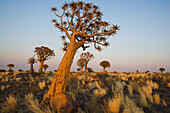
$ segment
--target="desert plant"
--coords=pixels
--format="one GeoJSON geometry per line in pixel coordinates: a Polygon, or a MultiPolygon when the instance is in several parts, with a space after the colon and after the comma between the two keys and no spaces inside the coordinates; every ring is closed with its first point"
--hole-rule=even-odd
{"type": "Polygon", "coordinates": [[[19,73],[20,72],[24,71],[22,69],[18,69],[19,73]]]}
{"type": "Polygon", "coordinates": [[[0,69],[0,72],[6,72],[6,70],[4,69],[0,69]]]}
{"type": "Polygon", "coordinates": [[[77,64],[80,68],[80,71],[82,74],[83,70],[83,69],[86,64],[86,59],[82,58],[80,58],[79,60],[78,58],[77,64]]]}
{"type": "Polygon", "coordinates": [[[110,63],[107,61],[102,61],[99,65],[103,67],[103,73],[105,73],[105,68],[110,67],[110,63]]]}
{"type": "Polygon", "coordinates": [[[13,69],[11,68],[14,68],[14,64],[8,64],[7,67],[9,67],[9,71],[13,69]]]}
{"type": "Polygon", "coordinates": [[[116,31],[120,28],[116,25],[112,25],[112,26],[107,22],[102,20],[102,12],[99,11],[99,7],[91,3],[87,3],[80,1],[76,2],[72,1],[74,2],[65,3],[62,7],[62,11],[63,10],[62,14],[60,15],[57,13],[57,9],[53,7],[52,10],[55,15],[59,18],[59,22],[55,19],[52,20],[52,21],[57,29],[58,28],[60,31],[65,33],[66,34],[62,36],[64,43],[63,51],[66,51],[64,56],[58,68],[57,74],[56,74],[52,84],[48,91],[46,96],[43,100],[44,103],[46,99],[47,100],[50,100],[51,98],[59,93],[61,93],[65,92],[67,81],[71,66],[72,63],[77,50],[81,47],[85,50],[88,47],[87,44],[92,43],[94,43],[95,50],[96,49],[100,51],[102,50],[101,46],[108,46],[109,44],[106,39],[107,36],[110,36],[116,34],[116,31]]]}
{"type": "Polygon", "coordinates": [[[155,94],[154,97],[155,102],[156,104],[160,104],[160,98],[159,94],[155,94]]]}
{"type": "Polygon", "coordinates": [[[78,73],[81,69],[79,68],[77,68],[78,73]]]}
{"type": "Polygon", "coordinates": [[[90,54],[90,52],[85,52],[87,53],[82,53],[80,56],[81,58],[86,59],[85,65],[85,69],[84,71],[86,74],[87,66],[88,62],[94,58],[93,54],[90,54]]]}
{"type": "Polygon", "coordinates": [[[88,67],[88,69],[87,67],[88,72],[93,72],[93,69],[88,67]]]}
{"type": "Polygon", "coordinates": [[[45,73],[46,71],[46,70],[49,66],[46,64],[43,65],[44,71],[45,73]]]}
{"type": "Polygon", "coordinates": [[[37,63],[36,58],[35,60],[34,56],[30,58],[29,58],[27,63],[30,64],[30,71],[33,72],[34,71],[33,68],[33,64],[37,63]]]}
{"type": "Polygon", "coordinates": [[[165,72],[165,68],[160,68],[159,70],[160,70],[162,74],[164,70],[165,72]]]}
{"type": "Polygon", "coordinates": [[[45,81],[40,82],[42,81],[40,81],[38,84],[39,87],[42,91],[46,85],[45,81]]]}
{"type": "Polygon", "coordinates": [[[48,106],[44,106],[43,108],[45,109],[41,109],[40,105],[37,99],[35,98],[34,97],[32,93],[28,94],[25,96],[25,102],[26,104],[33,113],[54,113],[54,112],[50,110],[48,106]]]}
{"type": "Polygon", "coordinates": [[[16,98],[11,95],[8,95],[10,96],[6,98],[6,101],[2,107],[1,112],[4,113],[13,113],[17,112],[17,104],[18,106],[17,102],[17,98],[16,98]]]}
{"type": "Polygon", "coordinates": [[[50,48],[43,46],[39,47],[36,47],[34,52],[36,53],[37,57],[38,60],[40,64],[39,67],[39,72],[42,72],[43,65],[45,61],[50,59],[55,56],[54,52],[55,51],[50,49],[50,48]]]}
{"type": "Polygon", "coordinates": [[[121,96],[118,92],[118,94],[115,93],[115,98],[112,98],[110,101],[109,99],[108,106],[111,112],[115,113],[119,113],[119,110],[121,102],[121,96]]]}
{"type": "Polygon", "coordinates": [[[1,86],[1,91],[2,93],[5,89],[5,86],[1,86]]]}

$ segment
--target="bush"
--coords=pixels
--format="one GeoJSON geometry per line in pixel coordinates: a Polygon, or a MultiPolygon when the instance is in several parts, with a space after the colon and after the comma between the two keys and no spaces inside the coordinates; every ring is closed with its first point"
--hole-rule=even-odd
{"type": "Polygon", "coordinates": [[[18,69],[19,73],[20,72],[24,71],[22,69],[18,69]]]}
{"type": "Polygon", "coordinates": [[[6,70],[4,69],[0,69],[0,72],[6,72],[6,70]]]}

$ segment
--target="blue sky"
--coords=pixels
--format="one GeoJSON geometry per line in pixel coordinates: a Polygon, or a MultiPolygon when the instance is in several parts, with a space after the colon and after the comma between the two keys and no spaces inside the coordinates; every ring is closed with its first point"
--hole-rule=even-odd
{"type": "MultiPolygon", "coordinates": [[[[109,71],[126,71],[133,72],[137,70],[142,71],[150,70],[151,72],[158,71],[159,67],[164,67],[170,73],[170,36],[169,32],[170,28],[170,14],[169,16],[170,8],[170,0],[82,0],[88,2],[93,2],[94,4],[99,6],[104,15],[102,20],[108,21],[112,24],[116,24],[120,26],[120,31],[113,37],[109,38],[110,43],[109,47],[103,49],[103,51],[99,52],[94,49],[93,46],[85,51],[93,53],[95,58],[89,63],[88,67],[92,67],[96,71],[101,71],[102,67],[98,64],[103,60],[108,60],[111,64],[111,68],[107,69],[109,71]]],[[[0,2],[0,69],[8,69],[6,65],[10,63],[15,64],[15,70],[21,69],[26,70],[30,69],[27,63],[27,59],[33,56],[34,52],[34,48],[38,46],[47,46],[55,51],[56,56],[53,58],[45,62],[50,67],[46,70],[53,70],[57,69],[60,62],[64,53],[61,50],[62,45],[62,41],[60,38],[61,34],[58,29],[55,28],[51,22],[52,19],[55,18],[54,14],[49,9],[54,6],[59,9],[65,1],[70,1],[68,0],[2,0],[0,2]]],[[[76,54],[73,63],[71,70],[75,70],[79,67],[76,64],[77,59],[79,58],[82,51],[81,47],[76,54]]],[[[35,69],[38,70],[38,64],[35,64],[35,69]]]]}

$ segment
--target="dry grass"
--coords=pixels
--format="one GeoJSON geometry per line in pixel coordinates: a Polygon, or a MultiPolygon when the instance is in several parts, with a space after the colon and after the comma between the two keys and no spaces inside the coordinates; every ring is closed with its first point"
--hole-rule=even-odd
{"type": "Polygon", "coordinates": [[[147,102],[145,94],[143,92],[140,87],[139,87],[138,91],[140,96],[140,104],[145,107],[147,106],[147,102]]]}
{"type": "Polygon", "coordinates": [[[155,94],[154,96],[155,102],[156,104],[160,104],[160,98],[159,94],[155,94]]]}
{"type": "Polygon", "coordinates": [[[43,82],[39,82],[38,87],[39,85],[39,88],[43,90],[45,86],[46,86],[45,81],[41,81],[43,82]]]}
{"type": "Polygon", "coordinates": [[[132,85],[127,85],[129,94],[132,98],[133,95],[133,90],[131,86],[132,85]]]}
{"type": "Polygon", "coordinates": [[[121,97],[119,93],[118,93],[115,98],[112,98],[108,103],[109,108],[111,112],[115,113],[119,113],[119,110],[121,101],[121,97]]]}
{"type": "Polygon", "coordinates": [[[150,90],[151,89],[146,86],[143,86],[142,89],[146,97],[147,97],[149,101],[153,103],[153,98],[151,94],[152,91],[150,90]]]}
{"type": "Polygon", "coordinates": [[[30,110],[34,113],[52,113],[54,112],[50,110],[49,107],[44,107],[44,109],[41,109],[39,103],[37,99],[34,99],[32,92],[31,94],[29,94],[25,96],[26,104],[30,110]]]}
{"type": "Polygon", "coordinates": [[[11,95],[8,95],[10,96],[5,99],[8,101],[6,101],[2,107],[2,108],[1,112],[4,113],[12,113],[16,112],[17,108],[17,98],[16,98],[11,95]]]}
{"type": "Polygon", "coordinates": [[[135,104],[134,101],[132,101],[127,95],[125,98],[125,105],[124,103],[125,108],[124,113],[128,112],[126,113],[144,113],[142,109],[138,108],[135,104]],[[125,111],[126,111],[126,112],[125,112],[125,111]]]}
{"type": "Polygon", "coordinates": [[[1,91],[3,92],[5,90],[5,86],[1,86],[1,91]]]}

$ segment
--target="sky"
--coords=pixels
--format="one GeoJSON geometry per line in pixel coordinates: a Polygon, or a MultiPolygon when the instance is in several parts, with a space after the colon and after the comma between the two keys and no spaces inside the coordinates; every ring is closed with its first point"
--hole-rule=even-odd
{"type": "MultiPolygon", "coordinates": [[[[170,28],[170,1],[168,0],[81,0],[85,2],[89,2],[99,6],[101,11],[103,12],[103,20],[110,22],[110,24],[114,24],[120,26],[120,31],[116,32],[118,34],[108,38],[109,43],[110,41],[110,46],[106,48],[106,47],[100,52],[94,49],[92,45],[85,51],[80,48],[75,55],[71,69],[71,71],[75,71],[78,67],[76,64],[78,59],[80,58],[80,54],[83,52],[89,52],[93,54],[95,58],[89,62],[88,67],[90,67],[95,71],[102,71],[102,67],[98,64],[104,60],[110,61],[111,67],[106,69],[107,71],[130,72],[134,72],[138,69],[140,73],[148,70],[151,72],[158,72],[161,67],[165,68],[166,72],[170,72],[170,36],[169,32],[170,28]]],[[[14,70],[22,69],[25,70],[29,70],[29,64],[27,64],[27,60],[34,55],[35,47],[46,46],[55,51],[55,57],[44,62],[50,66],[46,71],[52,71],[57,70],[64,53],[61,49],[63,43],[60,37],[61,37],[62,33],[56,28],[52,24],[51,20],[55,18],[57,19],[50,9],[52,7],[56,7],[59,11],[64,2],[70,2],[70,0],[0,0],[0,69],[8,69],[7,64],[13,63],[15,65],[14,70]]],[[[39,63],[34,65],[35,70],[38,70],[39,63]]]]}

